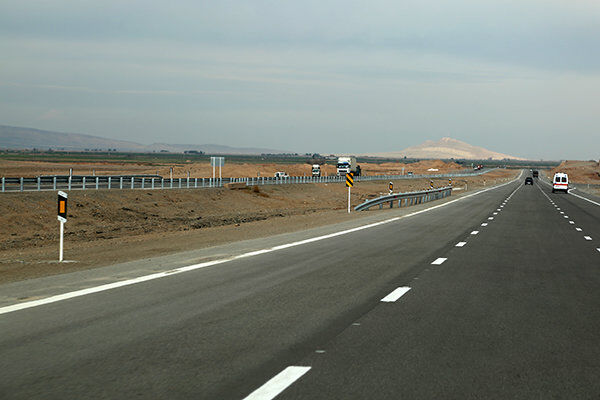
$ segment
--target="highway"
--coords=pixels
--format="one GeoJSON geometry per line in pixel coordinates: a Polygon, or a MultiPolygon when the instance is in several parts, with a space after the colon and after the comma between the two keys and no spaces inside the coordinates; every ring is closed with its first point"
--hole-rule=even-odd
{"type": "MultiPolygon", "coordinates": [[[[251,253],[170,271],[124,284],[35,303],[21,309],[8,304],[0,305],[0,399],[130,398],[159,399],[285,399],[496,398],[598,398],[600,390],[600,206],[570,194],[552,193],[550,187],[537,180],[534,186],[523,186],[523,179],[461,198],[454,197],[405,209],[367,212],[364,223],[357,219],[356,226],[331,227],[314,241],[299,232],[289,244],[267,240],[252,242],[251,253]]],[[[43,279],[25,283],[29,289],[49,281],[43,279]]]]}

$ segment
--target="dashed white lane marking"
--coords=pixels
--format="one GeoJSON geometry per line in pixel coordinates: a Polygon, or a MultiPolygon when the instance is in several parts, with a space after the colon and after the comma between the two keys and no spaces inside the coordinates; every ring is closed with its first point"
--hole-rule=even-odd
{"type": "Polygon", "coordinates": [[[476,230],[475,230],[471,232],[471,235],[476,235],[480,232],[476,230]]]}
{"type": "Polygon", "coordinates": [[[488,217],[488,220],[492,220],[495,218],[493,217],[488,217]]]}
{"type": "Polygon", "coordinates": [[[556,209],[560,211],[562,209],[558,208],[556,209]]]}
{"type": "Polygon", "coordinates": [[[493,215],[498,215],[498,212],[494,212],[493,215]]]}
{"type": "Polygon", "coordinates": [[[600,248],[598,248],[597,249],[600,253],[600,248]]]}
{"type": "Polygon", "coordinates": [[[570,217],[566,215],[565,214],[564,218],[567,219],[570,217]]]}
{"type": "Polygon", "coordinates": [[[499,211],[498,212],[502,210],[499,208],[495,211],[499,211]]]}
{"type": "Polygon", "coordinates": [[[485,226],[484,227],[489,225],[487,224],[489,223],[482,223],[481,226],[485,226]]]}
{"type": "Polygon", "coordinates": [[[461,242],[460,242],[455,245],[455,247],[461,247],[465,246],[467,242],[463,242],[465,241],[461,242]]]}
{"type": "Polygon", "coordinates": [[[585,240],[590,241],[593,239],[589,236],[584,236],[585,240]]]}
{"type": "Polygon", "coordinates": [[[383,298],[382,297],[381,302],[394,302],[396,301],[405,294],[412,288],[409,287],[399,287],[393,291],[389,294],[383,298]]]}
{"type": "Polygon", "coordinates": [[[439,258],[437,259],[430,264],[434,265],[440,265],[446,261],[448,259],[446,258],[439,258]]]}
{"type": "Polygon", "coordinates": [[[561,211],[560,214],[564,214],[565,213],[561,211]]]}
{"type": "Polygon", "coordinates": [[[574,221],[569,221],[570,224],[574,224],[574,221]]]}
{"type": "Polygon", "coordinates": [[[246,400],[268,400],[273,399],[277,396],[297,380],[309,371],[312,367],[294,366],[289,366],[252,393],[243,399],[246,400]]]}
{"type": "Polygon", "coordinates": [[[578,231],[582,231],[582,228],[574,228],[578,231]]]}
{"type": "Polygon", "coordinates": [[[182,267],[170,271],[157,273],[103,285],[74,291],[56,295],[41,299],[13,304],[8,306],[0,307],[0,315],[21,310],[40,306],[87,295],[158,279],[186,272],[200,269],[258,255],[298,246],[348,234],[355,232],[390,223],[434,210],[471,197],[479,195],[488,191],[497,189],[513,183],[519,179],[521,175],[512,181],[476,192],[451,201],[405,215],[400,217],[396,217],[378,222],[360,226],[350,229],[277,246],[270,248],[254,251],[235,256],[182,267]]]}

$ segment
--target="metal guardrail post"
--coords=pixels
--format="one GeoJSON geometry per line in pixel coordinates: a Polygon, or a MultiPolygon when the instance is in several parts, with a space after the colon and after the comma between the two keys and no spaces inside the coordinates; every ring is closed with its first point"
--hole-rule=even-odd
{"type": "Polygon", "coordinates": [[[161,177],[161,189],[164,189],[164,178],[161,177]]]}
{"type": "Polygon", "coordinates": [[[122,189],[123,189],[123,177],[120,177],[120,184],[119,188],[122,189]]]}
{"type": "Polygon", "coordinates": [[[111,178],[113,178],[109,176],[108,178],[107,189],[111,189],[111,178]]]}
{"type": "Polygon", "coordinates": [[[182,180],[181,179],[183,178],[179,178],[179,185],[178,185],[180,189],[182,186],[182,180]]]}
{"type": "Polygon", "coordinates": [[[68,181],[68,189],[70,192],[72,185],[72,178],[73,177],[69,176],[68,181]]]}
{"type": "Polygon", "coordinates": [[[135,185],[134,181],[134,177],[131,177],[131,189],[134,189],[134,185],[135,185]]]}
{"type": "Polygon", "coordinates": [[[5,177],[2,177],[2,192],[5,192],[5,177]]]}
{"type": "Polygon", "coordinates": [[[100,189],[99,188],[99,178],[97,175],[96,180],[96,190],[100,189]]]}
{"type": "Polygon", "coordinates": [[[198,186],[198,178],[193,178],[195,179],[194,183],[194,187],[197,188],[198,186]]]}
{"type": "Polygon", "coordinates": [[[82,179],[82,189],[85,190],[86,188],[86,179],[85,175],[82,179]]]}
{"type": "Polygon", "coordinates": [[[146,178],[142,177],[141,184],[141,189],[144,189],[145,185],[145,179],[146,178]]]}
{"type": "Polygon", "coordinates": [[[57,177],[55,177],[57,176],[53,177],[53,190],[56,190],[57,188],[57,177]]]}
{"type": "Polygon", "coordinates": [[[41,189],[41,178],[39,177],[37,177],[37,190],[40,191],[41,189]]]}
{"type": "Polygon", "coordinates": [[[170,178],[170,187],[172,190],[173,186],[173,178],[170,178]]]}
{"type": "Polygon", "coordinates": [[[187,187],[189,190],[190,184],[190,179],[188,175],[187,180],[187,187]]]}
{"type": "Polygon", "coordinates": [[[151,178],[151,189],[155,189],[155,178],[151,178]]]}
{"type": "Polygon", "coordinates": [[[22,176],[20,179],[20,191],[22,192],[24,189],[24,179],[22,176]]]}

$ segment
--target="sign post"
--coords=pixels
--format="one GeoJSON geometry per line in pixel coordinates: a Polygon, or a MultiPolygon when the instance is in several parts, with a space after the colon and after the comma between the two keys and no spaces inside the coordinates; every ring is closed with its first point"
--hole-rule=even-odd
{"type": "Polygon", "coordinates": [[[225,158],[223,157],[211,157],[211,165],[213,168],[213,181],[215,178],[215,167],[219,167],[219,179],[223,178],[222,177],[222,166],[223,168],[225,162],[225,158]]]}
{"type": "Polygon", "coordinates": [[[350,172],[346,174],[346,185],[348,188],[348,213],[352,212],[351,211],[351,187],[353,187],[353,182],[354,182],[353,178],[353,174],[354,173],[350,172]]]}
{"type": "Polygon", "coordinates": [[[60,191],[58,193],[58,213],[57,218],[60,224],[60,230],[59,253],[59,262],[63,262],[63,246],[64,228],[64,224],[67,220],[67,193],[60,191]]]}

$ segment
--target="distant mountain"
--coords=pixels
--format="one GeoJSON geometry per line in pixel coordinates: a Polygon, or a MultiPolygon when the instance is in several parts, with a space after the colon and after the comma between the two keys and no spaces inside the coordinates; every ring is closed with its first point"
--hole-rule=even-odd
{"type": "Polygon", "coordinates": [[[289,153],[288,151],[260,148],[240,148],[221,145],[207,144],[200,145],[188,144],[177,144],[157,143],[146,145],[129,141],[118,140],[82,134],[66,133],[29,128],[0,125],[0,148],[9,149],[38,149],[45,150],[49,149],[75,151],[116,149],[116,151],[133,152],[155,152],[165,151],[179,153],[189,150],[203,151],[207,154],[243,154],[254,155],[266,153],[274,154],[289,153]]]}
{"type": "Polygon", "coordinates": [[[523,158],[513,156],[488,150],[482,147],[474,146],[464,142],[454,139],[448,137],[444,137],[438,141],[433,141],[429,140],[419,145],[411,147],[398,151],[364,154],[364,156],[382,157],[389,158],[401,158],[405,157],[409,158],[432,159],[470,159],[477,160],[492,159],[496,160],[507,159],[523,160],[523,158]]]}

